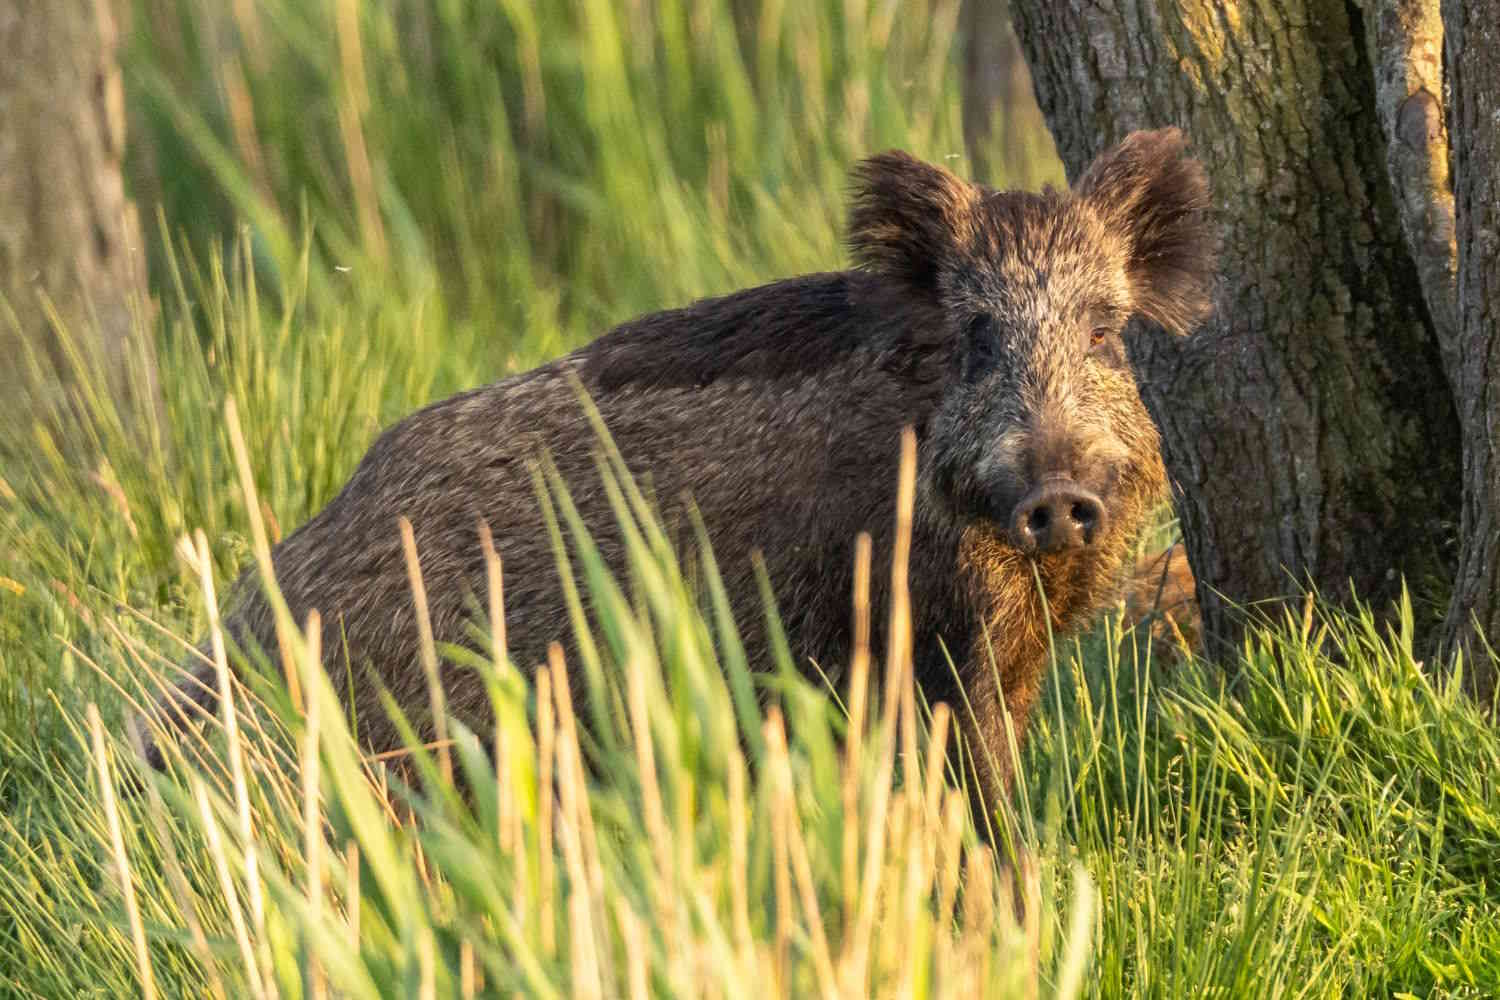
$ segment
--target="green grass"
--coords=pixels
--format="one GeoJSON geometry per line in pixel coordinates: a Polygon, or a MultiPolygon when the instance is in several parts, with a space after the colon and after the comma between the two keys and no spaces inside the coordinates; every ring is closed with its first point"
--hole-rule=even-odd
{"type": "MultiPolygon", "coordinates": [[[[237,691],[235,731],[213,730],[167,778],[125,795],[119,720],[210,631],[202,580],[222,587],[255,558],[257,522],[274,539],[327,502],[380,429],[424,402],[539,362],[634,314],[792,273],[838,267],[846,169],[859,155],[895,144],[940,161],[960,152],[953,3],[459,3],[137,0],[128,58],[137,198],[162,221],[149,253],[158,309],[138,323],[159,354],[164,419],[147,427],[95,399],[77,427],[45,426],[6,410],[0,430],[0,996],[138,995],[147,969],[159,995],[392,995],[618,995],[818,993],[833,979],[850,994],[1011,995],[1018,989],[1063,996],[1488,996],[1500,991],[1500,734],[1452,688],[1436,686],[1411,653],[1409,625],[1383,635],[1368,617],[1321,606],[1255,630],[1235,665],[1149,663],[1148,646],[1110,620],[1059,649],[1012,804],[1036,865],[1027,927],[1009,920],[1008,872],[961,821],[962,793],[926,764],[941,713],[877,689],[862,726],[849,727],[850,691],[829,692],[784,667],[752,680],[718,605],[686,581],[714,579],[711,565],[681,567],[622,476],[618,515],[633,528],[629,579],[610,580],[568,517],[565,491],[550,484],[568,567],[599,608],[597,654],[549,672],[545,698],[501,655],[468,659],[490,682],[498,731],[453,734],[450,759],[474,793],[460,802],[437,777],[438,753],[397,771],[362,762],[305,648],[293,658],[304,711],[279,682],[252,679],[237,691]]],[[[1057,177],[1024,136],[1008,152],[1018,185],[1057,177]]],[[[42,361],[26,361],[20,377],[48,379],[42,361]]]]}

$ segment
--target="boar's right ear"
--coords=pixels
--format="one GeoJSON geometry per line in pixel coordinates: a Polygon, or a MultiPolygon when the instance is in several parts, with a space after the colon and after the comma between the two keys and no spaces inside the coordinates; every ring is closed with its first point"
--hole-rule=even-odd
{"type": "Polygon", "coordinates": [[[1212,311],[1212,289],[1215,269],[1213,236],[1207,212],[1211,204],[1207,180],[1202,166],[1185,153],[1185,140],[1178,128],[1133,132],[1118,145],[1098,157],[1073,188],[1110,229],[1125,237],[1129,250],[1126,271],[1131,284],[1135,311],[1173,333],[1187,334],[1212,311]]]}
{"type": "Polygon", "coordinates": [[[938,274],[973,238],[973,211],[980,199],[980,190],[945,169],[917,159],[902,151],[890,151],[863,160],[854,170],[848,241],[855,263],[903,279],[923,291],[936,291],[938,274]]]}

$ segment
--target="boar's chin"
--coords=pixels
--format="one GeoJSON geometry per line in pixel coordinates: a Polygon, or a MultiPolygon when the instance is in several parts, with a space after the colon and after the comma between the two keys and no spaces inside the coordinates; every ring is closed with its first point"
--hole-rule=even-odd
{"type": "Polygon", "coordinates": [[[1036,601],[1038,579],[1045,595],[1052,628],[1062,632],[1084,623],[1092,613],[1108,604],[1115,596],[1121,562],[1119,545],[1028,556],[1012,545],[1006,534],[985,523],[975,522],[964,528],[959,547],[959,566],[984,596],[980,602],[993,607],[996,617],[992,624],[998,627],[1023,619],[1041,610],[1036,601]]]}

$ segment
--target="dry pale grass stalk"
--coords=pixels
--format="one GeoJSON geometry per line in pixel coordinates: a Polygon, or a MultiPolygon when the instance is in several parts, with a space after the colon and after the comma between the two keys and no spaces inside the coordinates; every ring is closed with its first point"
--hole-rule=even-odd
{"type": "MultiPolygon", "coordinates": [[[[206,752],[208,740],[196,727],[189,727],[179,732],[168,733],[145,707],[113,675],[82,649],[66,638],[58,637],[59,645],[88,668],[103,683],[115,691],[127,711],[137,716],[146,718],[159,739],[165,740],[170,735],[182,749],[181,740],[189,735],[197,750],[196,755],[200,769],[218,781],[212,762],[206,752]]],[[[123,632],[115,622],[104,619],[102,625],[132,662],[131,676],[146,679],[142,683],[143,692],[149,693],[148,683],[156,686],[158,693],[164,693],[169,687],[166,677],[169,672],[180,671],[180,666],[148,650],[143,651],[155,657],[164,670],[153,669],[142,655],[137,642],[123,632]]],[[[206,719],[209,715],[194,702],[189,702],[188,712],[195,713],[206,719]]],[[[178,549],[189,552],[188,561],[192,561],[190,542],[184,536],[178,549]]],[[[189,683],[197,683],[188,675],[189,683]]]]}
{"type": "MultiPolygon", "coordinates": [[[[498,813],[498,848],[512,863],[513,914],[524,914],[527,909],[527,866],[524,860],[523,810],[516,800],[521,791],[517,788],[512,756],[516,749],[506,744],[508,737],[497,712],[494,736],[498,813]]],[[[504,611],[504,593],[502,560],[495,547],[492,534],[487,522],[480,518],[477,527],[486,568],[488,611],[497,676],[504,670],[508,659],[507,632],[504,611]]]]}
{"type": "Polygon", "coordinates": [[[951,981],[957,965],[953,960],[953,910],[959,882],[961,842],[964,818],[967,806],[961,791],[950,789],[946,797],[943,814],[943,823],[940,847],[936,863],[938,870],[938,903],[936,913],[940,931],[936,936],[935,968],[942,970],[946,981],[951,981]]]}
{"type": "Polygon", "coordinates": [[[944,786],[943,773],[947,757],[946,753],[948,730],[951,720],[951,711],[946,703],[939,703],[934,707],[930,726],[924,782],[922,789],[925,795],[925,810],[927,821],[934,824],[940,822],[938,809],[944,786]]]}
{"type": "MultiPolygon", "coordinates": [[[[1082,867],[1074,865],[1074,880],[1077,887],[1068,933],[1064,946],[1064,954],[1068,957],[1059,976],[1057,995],[1063,997],[1074,997],[1081,994],[1083,977],[1088,961],[1093,924],[1095,887],[1082,867]]],[[[1037,952],[1033,951],[1031,969],[1037,969],[1037,952]]],[[[1034,900],[1028,900],[1028,906],[1034,905],[1034,900]]],[[[1036,867],[1034,862],[1031,867],[1034,873],[1036,867]]],[[[1035,985],[1031,993],[1035,997],[1035,985]]]]}
{"type": "MultiPolygon", "coordinates": [[[[243,708],[238,714],[241,726],[241,746],[245,752],[250,773],[280,775],[289,773],[299,767],[299,760],[287,754],[261,721],[275,716],[271,713],[255,710],[257,705],[264,710],[266,704],[252,697],[248,688],[237,678],[231,677],[238,699],[243,708]]],[[[295,782],[272,780],[258,783],[255,790],[264,798],[265,806],[273,810],[273,814],[293,814],[301,807],[295,782]]],[[[273,723],[279,734],[285,735],[284,727],[277,723],[273,723]]],[[[301,669],[294,663],[290,669],[301,669]]]]}
{"type": "MultiPolygon", "coordinates": [[[[677,820],[673,844],[676,856],[673,869],[674,883],[685,886],[691,883],[696,868],[696,840],[694,831],[695,801],[696,789],[693,782],[680,780],[675,783],[676,799],[675,816],[677,820]]],[[[674,913],[678,913],[682,920],[690,922],[690,917],[681,913],[681,896],[674,893],[672,897],[674,904],[674,913]]]]}
{"type": "Polygon", "coordinates": [[[385,762],[410,753],[404,748],[395,752],[378,754],[361,759],[362,768],[368,785],[376,802],[380,807],[392,826],[400,826],[402,822],[390,795],[390,774],[385,762]]]}
{"type": "MultiPolygon", "coordinates": [[[[913,801],[913,797],[903,789],[893,795],[886,858],[881,891],[882,915],[877,924],[881,941],[896,940],[913,940],[912,851],[919,848],[924,832],[920,827],[920,814],[913,801]]],[[[874,961],[884,963],[886,974],[895,978],[906,989],[908,976],[911,971],[911,949],[891,949],[886,947],[874,961]]]]}
{"type": "Polygon", "coordinates": [[[476,965],[473,943],[470,939],[466,938],[461,941],[459,961],[460,967],[460,995],[463,1000],[472,1000],[476,995],[478,986],[477,982],[476,965]]]}
{"type": "Polygon", "coordinates": [[[425,851],[422,846],[420,836],[420,823],[415,814],[415,807],[409,801],[406,805],[405,821],[401,824],[409,831],[409,842],[415,869],[426,893],[432,896],[436,891],[436,882],[428,868],[425,851]]]}
{"type": "MultiPolygon", "coordinates": [[[[942,839],[941,819],[938,815],[938,796],[929,793],[926,803],[912,795],[912,815],[913,837],[907,845],[906,866],[906,910],[907,932],[915,934],[923,905],[932,902],[933,882],[938,876],[938,852],[942,839]]],[[[907,975],[915,975],[915,962],[907,958],[907,975]]],[[[938,934],[942,933],[942,924],[938,924],[938,934]]]]}
{"type": "Polygon", "coordinates": [[[648,981],[648,942],[640,920],[623,897],[615,897],[615,911],[627,961],[627,976],[631,1000],[647,1000],[651,997],[648,981]]]}
{"type": "Polygon", "coordinates": [[[525,830],[522,810],[515,800],[524,793],[512,776],[510,755],[506,754],[497,765],[498,780],[502,782],[501,801],[508,803],[501,815],[503,850],[511,858],[512,884],[512,912],[519,919],[529,911],[529,866],[526,854],[525,830]]]}
{"type": "MultiPolygon", "coordinates": [[[[930,896],[933,871],[930,864],[930,842],[935,831],[929,829],[928,815],[923,808],[920,790],[913,790],[906,803],[908,807],[907,839],[905,845],[906,868],[901,883],[904,893],[904,905],[896,939],[906,941],[916,940],[922,905],[930,896]]],[[[906,948],[901,950],[901,974],[902,990],[905,995],[914,995],[916,970],[915,949],[906,948]]]]}
{"type": "Polygon", "coordinates": [[[731,749],[728,770],[728,807],[730,831],[730,886],[733,924],[736,947],[742,970],[747,973],[754,967],[756,957],[748,910],[748,823],[746,803],[746,765],[742,754],[737,746],[731,749]]]}
{"type": "MultiPolygon", "coordinates": [[[[990,942],[996,917],[994,909],[994,864],[992,852],[987,847],[976,847],[968,853],[965,867],[967,875],[960,945],[962,964],[968,968],[978,985],[990,982],[990,942]]],[[[1003,919],[1012,923],[1011,915],[1006,913],[1003,919]]]]}
{"type": "Polygon", "coordinates": [[[335,5],[335,32],[338,41],[341,75],[344,82],[342,100],[338,101],[337,113],[351,188],[354,197],[362,244],[368,249],[378,265],[384,265],[388,257],[386,237],[380,211],[375,172],[363,132],[363,118],[369,105],[359,24],[360,3],[356,0],[339,0],[335,5]]]}
{"type": "Polygon", "coordinates": [[[504,613],[504,599],[502,561],[495,547],[491,530],[486,521],[480,519],[478,523],[479,536],[486,567],[488,609],[497,666],[502,666],[508,654],[506,623],[504,613]]]}
{"type": "Polygon", "coordinates": [[[571,948],[571,982],[573,995],[581,1000],[599,1000],[603,997],[598,949],[589,896],[589,889],[581,839],[581,798],[587,793],[578,777],[577,743],[561,732],[558,744],[558,780],[563,806],[563,820],[561,828],[564,862],[569,881],[568,894],[569,941],[571,948]]]}
{"type": "Polygon", "coordinates": [[[553,679],[552,688],[557,710],[557,765],[559,790],[564,805],[564,821],[562,825],[564,860],[569,872],[569,908],[570,940],[574,949],[575,968],[580,962],[579,948],[587,946],[588,954],[581,967],[592,972],[591,983],[598,988],[605,962],[596,942],[592,926],[604,922],[602,876],[597,854],[590,856],[589,847],[597,849],[577,728],[565,659],[561,645],[553,642],[549,647],[549,669],[553,679]],[[595,898],[594,886],[598,887],[596,907],[591,911],[595,898]],[[586,940],[581,944],[578,937],[585,934],[586,940]]]}
{"type": "Polygon", "coordinates": [[[417,1000],[436,1000],[436,948],[433,934],[430,928],[425,928],[418,935],[417,942],[419,980],[417,1000]]]}
{"type": "Polygon", "coordinates": [[[546,666],[538,668],[535,679],[536,693],[539,767],[538,788],[538,856],[539,878],[538,896],[542,951],[545,957],[552,958],[556,952],[556,927],[552,907],[554,896],[553,769],[555,731],[554,727],[550,672],[546,666]]]}
{"type": "MultiPolygon", "coordinates": [[[[561,644],[553,643],[549,646],[549,664],[552,672],[554,697],[557,701],[560,736],[573,745],[572,768],[579,788],[586,790],[587,786],[577,722],[571,696],[571,689],[564,655],[561,644]]],[[[591,893],[595,900],[597,919],[602,922],[607,916],[604,911],[602,866],[597,851],[597,840],[589,797],[582,793],[579,803],[580,836],[583,844],[585,868],[591,893]]]]}
{"type": "MultiPolygon", "coordinates": [[[[939,816],[939,801],[944,785],[942,779],[950,714],[947,704],[939,704],[934,708],[928,743],[924,783],[921,789],[913,789],[910,796],[912,834],[907,845],[905,934],[914,936],[924,903],[931,900],[934,879],[938,877],[939,853],[946,839],[943,817],[939,816]]],[[[915,990],[916,963],[910,950],[903,955],[903,979],[908,992],[915,990]]],[[[940,909],[937,916],[940,937],[946,937],[944,917],[940,909]]]]}
{"type": "Polygon", "coordinates": [[[266,71],[266,60],[256,3],[252,0],[232,0],[231,9],[236,28],[251,58],[252,65],[258,74],[266,71]]]}
{"type": "MultiPolygon", "coordinates": [[[[774,959],[774,970],[778,995],[790,996],[789,953],[794,917],[788,839],[788,804],[784,796],[773,795],[771,805],[773,860],[773,875],[776,899],[776,925],[774,959]]],[[[772,706],[766,714],[763,729],[769,760],[775,760],[777,743],[784,741],[784,727],[779,707],[772,706]]]]}
{"type": "Polygon", "coordinates": [[[896,539],[892,570],[892,587],[893,605],[891,638],[892,648],[888,653],[899,667],[897,684],[901,702],[901,749],[904,783],[914,803],[917,799],[919,774],[917,735],[918,725],[912,669],[912,633],[910,617],[909,565],[915,494],[916,462],[916,441],[914,431],[909,427],[903,430],[898,495],[896,539]],[[899,600],[899,615],[894,607],[899,600]]]}
{"type": "Polygon", "coordinates": [[[193,891],[186,877],[176,845],[176,838],[167,821],[165,806],[155,782],[147,780],[146,785],[148,813],[157,842],[161,844],[164,852],[164,865],[173,894],[188,929],[194,952],[208,981],[208,986],[213,996],[222,1000],[226,995],[216,959],[211,950],[196,908],[193,891]]]}
{"type": "Polygon", "coordinates": [[[847,958],[843,964],[849,971],[846,984],[850,992],[859,995],[865,993],[870,951],[877,912],[878,891],[885,859],[887,837],[892,833],[890,826],[895,817],[891,807],[895,741],[892,733],[896,703],[894,699],[886,699],[885,721],[881,725],[881,749],[873,786],[874,794],[865,819],[865,858],[860,883],[860,894],[855,925],[846,940],[847,958]]]}
{"type": "Polygon", "coordinates": [[[403,516],[398,520],[410,587],[413,596],[419,636],[420,659],[428,687],[434,734],[438,748],[440,770],[445,782],[452,783],[453,771],[447,726],[446,702],[440,676],[426,593],[411,522],[403,516]]]}
{"type": "Polygon", "coordinates": [[[918,808],[922,805],[921,786],[921,755],[918,738],[918,722],[911,660],[907,657],[901,682],[900,716],[901,757],[904,787],[907,791],[911,807],[918,808]]]}
{"type": "Polygon", "coordinates": [[[255,121],[254,101],[240,60],[232,54],[226,54],[220,66],[219,77],[223,92],[225,109],[235,144],[258,195],[269,200],[275,197],[265,166],[265,158],[255,121]]]}
{"type": "Polygon", "coordinates": [[[653,903],[661,930],[669,940],[673,938],[675,929],[675,912],[671,890],[673,869],[672,835],[667,823],[657,774],[647,701],[645,667],[640,657],[632,657],[626,665],[628,709],[641,788],[644,820],[657,872],[649,881],[653,889],[653,903]]]}
{"type": "Polygon", "coordinates": [[[853,925],[858,894],[858,808],[860,768],[867,699],[870,661],[870,579],[872,556],[872,542],[869,533],[861,532],[856,539],[854,566],[853,602],[853,639],[848,696],[849,721],[842,789],[844,817],[841,865],[844,912],[843,923],[846,930],[853,925]]]}
{"type": "Polygon", "coordinates": [[[128,919],[142,994],[148,1000],[154,1000],[156,993],[155,980],[140,912],[137,903],[131,870],[123,838],[123,832],[106,753],[104,733],[101,719],[95,703],[89,702],[86,713],[110,837],[114,863],[119,875],[122,898],[128,919]]]}
{"type": "MultiPolygon", "coordinates": [[[[237,414],[237,407],[232,396],[225,401],[225,417],[252,536],[252,541],[258,565],[266,581],[274,577],[270,551],[270,544],[255,485],[247,448],[237,414]]],[[[284,665],[291,665],[294,661],[291,655],[292,639],[281,614],[276,614],[275,627],[281,659],[284,665]]],[[[285,673],[285,680],[295,713],[303,712],[303,700],[299,675],[293,670],[285,673]]]]}
{"type": "Polygon", "coordinates": [[[865,862],[861,880],[856,922],[846,941],[846,988],[856,996],[866,993],[870,950],[875,922],[878,888],[884,863],[888,821],[893,818],[890,809],[896,743],[895,734],[901,687],[911,683],[908,667],[911,629],[909,595],[906,585],[915,497],[916,451],[915,435],[908,427],[903,433],[897,504],[897,521],[892,563],[892,591],[888,635],[889,643],[881,719],[879,725],[880,746],[873,798],[865,819],[865,862]]]}
{"type": "MultiPolygon", "coordinates": [[[[491,530],[484,518],[478,518],[477,527],[486,570],[488,614],[491,630],[494,664],[497,676],[504,670],[508,656],[506,627],[504,615],[504,594],[502,561],[495,547],[491,530]]],[[[506,737],[498,713],[494,733],[497,792],[497,826],[498,846],[502,854],[513,855],[514,792],[511,788],[510,750],[505,744],[506,737]]],[[[521,875],[517,868],[517,879],[521,875]]]]}
{"type": "Polygon", "coordinates": [[[267,977],[270,965],[269,945],[264,942],[265,904],[258,868],[258,854],[255,848],[254,826],[249,797],[244,748],[239,727],[233,678],[229,668],[213,580],[211,556],[205,534],[200,528],[194,534],[196,565],[209,618],[210,640],[218,687],[219,701],[227,748],[241,848],[244,859],[244,877],[255,939],[263,945],[259,957],[267,977]]]}
{"type": "MultiPolygon", "coordinates": [[[[321,923],[323,896],[323,855],[324,838],[319,786],[321,773],[319,752],[321,700],[317,695],[313,677],[309,675],[309,692],[304,719],[301,768],[304,830],[304,862],[306,869],[309,918],[312,923],[321,923]]],[[[319,613],[315,610],[309,614],[306,627],[305,662],[309,669],[321,669],[321,622],[319,613]]],[[[317,1000],[327,996],[325,976],[316,955],[310,957],[307,973],[310,995],[317,1000]]]]}
{"type": "Polygon", "coordinates": [[[346,899],[346,917],[349,945],[357,950],[360,940],[361,897],[360,868],[359,862],[360,856],[358,842],[352,838],[346,842],[345,857],[346,899]]]}
{"type": "Polygon", "coordinates": [[[229,914],[232,929],[252,995],[261,999],[268,995],[250,938],[233,880],[220,829],[203,782],[194,775],[190,778],[193,795],[201,817],[206,840],[219,882],[220,890],[229,914]]]}
{"type": "Polygon", "coordinates": [[[836,998],[839,993],[835,973],[802,832],[796,810],[792,777],[782,718],[779,712],[772,712],[766,723],[768,761],[773,769],[775,809],[780,821],[781,831],[786,837],[785,853],[789,855],[795,876],[810,940],[814,968],[821,992],[825,997],[836,998]]]}
{"type": "Polygon", "coordinates": [[[885,700],[887,704],[900,697],[910,655],[911,633],[910,600],[908,580],[911,533],[915,495],[916,447],[914,432],[907,427],[902,433],[897,503],[897,519],[891,570],[891,600],[888,639],[885,700]]]}

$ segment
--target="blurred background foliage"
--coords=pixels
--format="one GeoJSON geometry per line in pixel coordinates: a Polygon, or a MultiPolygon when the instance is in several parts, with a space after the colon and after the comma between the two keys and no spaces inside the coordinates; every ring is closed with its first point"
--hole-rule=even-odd
{"type": "MultiPolygon", "coordinates": [[[[230,240],[246,219],[258,269],[270,289],[284,288],[303,232],[314,229],[313,288],[358,298],[427,298],[451,324],[480,326],[495,360],[554,352],[631,315],[791,274],[839,267],[846,177],[856,159],[894,145],[975,176],[965,145],[959,83],[965,65],[957,0],[789,3],[784,0],[608,0],[437,2],[135,0],[124,67],[132,105],[130,183],[141,205],[160,208],[172,231],[201,252],[230,240]]],[[[1029,93],[1018,51],[1005,37],[981,68],[991,78],[1020,79],[992,105],[979,158],[992,184],[1033,186],[1061,175],[1029,93]]],[[[163,274],[158,239],[152,274],[163,274]]]]}

